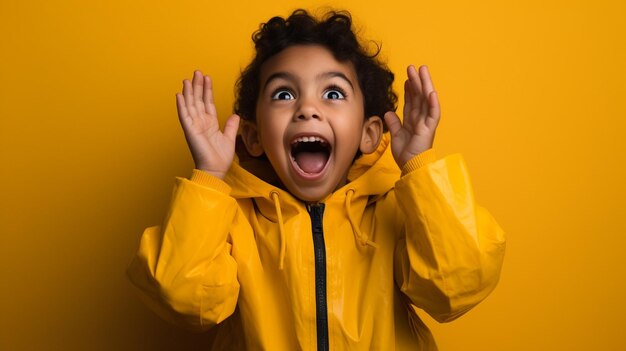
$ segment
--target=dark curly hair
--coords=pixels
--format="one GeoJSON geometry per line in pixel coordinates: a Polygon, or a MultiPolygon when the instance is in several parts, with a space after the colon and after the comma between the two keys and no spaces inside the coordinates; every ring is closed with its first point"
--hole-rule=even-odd
{"type": "Polygon", "coordinates": [[[355,69],[364,98],[364,106],[365,118],[376,115],[381,117],[388,111],[395,111],[397,106],[397,96],[392,87],[394,75],[383,62],[377,59],[381,47],[377,44],[375,52],[371,53],[360,43],[352,28],[352,18],[348,12],[329,11],[320,21],[311,15],[305,10],[297,9],[287,18],[273,17],[266,23],[261,24],[259,30],[253,33],[252,39],[255,44],[256,54],[253,60],[242,72],[236,84],[236,98],[234,111],[245,120],[255,120],[256,105],[261,84],[260,79],[261,66],[269,59],[283,50],[294,45],[322,45],[331,51],[336,60],[343,62],[351,62],[355,69]]]}

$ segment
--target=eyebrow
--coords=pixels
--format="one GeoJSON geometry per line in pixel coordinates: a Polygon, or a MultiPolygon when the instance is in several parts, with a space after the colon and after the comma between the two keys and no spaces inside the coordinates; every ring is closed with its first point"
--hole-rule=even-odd
{"type": "MultiPolygon", "coordinates": [[[[276,79],[284,79],[293,82],[298,81],[298,78],[294,75],[288,72],[284,72],[280,71],[282,72],[277,72],[270,75],[265,82],[263,86],[264,91],[272,81],[276,79]]],[[[348,83],[354,92],[354,87],[352,83],[348,77],[344,73],[337,71],[330,71],[319,74],[316,78],[318,79],[329,78],[337,77],[342,79],[348,83]]]]}

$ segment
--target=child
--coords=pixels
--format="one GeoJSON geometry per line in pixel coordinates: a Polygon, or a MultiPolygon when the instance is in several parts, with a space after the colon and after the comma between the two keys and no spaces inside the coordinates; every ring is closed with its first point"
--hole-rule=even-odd
{"type": "Polygon", "coordinates": [[[431,148],[439,118],[439,104],[427,68],[409,66],[405,89],[404,123],[394,114],[396,97],[392,90],[393,74],[358,43],[348,13],[332,13],[319,21],[300,9],[287,18],[273,17],[253,36],[257,55],[239,78],[235,114],[227,120],[222,134],[218,125],[210,78],[196,70],[192,82],[184,81],[183,94],[177,94],[178,114],[196,165],[190,180],[177,178],[170,210],[161,226],[145,230],[138,253],[128,270],[129,276],[147,302],[166,319],[201,329],[213,328],[215,335],[214,349],[241,350],[436,350],[434,339],[416,313],[420,308],[442,323],[455,319],[483,300],[496,286],[505,250],[502,230],[487,212],[475,204],[463,160],[458,154],[437,160],[431,148]],[[240,128],[240,142],[236,149],[237,132],[240,128]]]}

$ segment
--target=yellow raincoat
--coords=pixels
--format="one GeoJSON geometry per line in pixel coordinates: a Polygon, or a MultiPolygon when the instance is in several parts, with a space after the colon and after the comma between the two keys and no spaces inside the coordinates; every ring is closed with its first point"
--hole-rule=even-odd
{"type": "Polygon", "coordinates": [[[376,153],[359,157],[349,172],[350,182],[330,195],[322,205],[309,207],[285,191],[260,180],[235,162],[224,182],[196,169],[191,180],[177,178],[169,211],[162,226],[148,228],[142,236],[139,250],[128,270],[129,277],[149,305],[165,319],[197,329],[211,329],[216,333],[215,350],[313,350],[319,349],[342,350],[437,350],[432,335],[416,313],[419,308],[441,322],[451,321],[466,312],[486,297],[497,285],[505,249],[503,232],[487,211],[475,204],[468,175],[462,157],[456,154],[436,161],[431,150],[415,157],[406,164],[401,174],[388,148],[389,138],[386,134],[376,153]]]}

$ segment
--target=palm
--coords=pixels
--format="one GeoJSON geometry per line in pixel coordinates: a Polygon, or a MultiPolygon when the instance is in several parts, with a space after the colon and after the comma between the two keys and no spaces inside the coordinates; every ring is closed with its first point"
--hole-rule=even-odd
{"type": "Polygon", "coordinates": [[[235,141],[239,120],[239,116],[233,115],[227,120],[223,134],[220,130],[216,110],[213,99],[212,84],[211,79],[207,76],[203,76],[200,71],[195,71],[192,83],[187,80],[183,80],[183,94],[176,94],[177,102],[178,116],[197,169],[203,170],[223,179],[231,164],[234,157],[235,141]]]}
{"type": "Polygon", "coordinates": [[[413,157],[420,153],[432,148],[435,133],[440,117],[439,103],[428,70],[425,66],[421,66],[418,72],[413,66],[409,66],[407,73],[408,77],[404,85],[404,96],[405,104],[403,110],[403,124],[395,112],[389,112],[384,115],[392,137],[391,144],[392,153],[397,164],[401,167],[413,157]]]}

